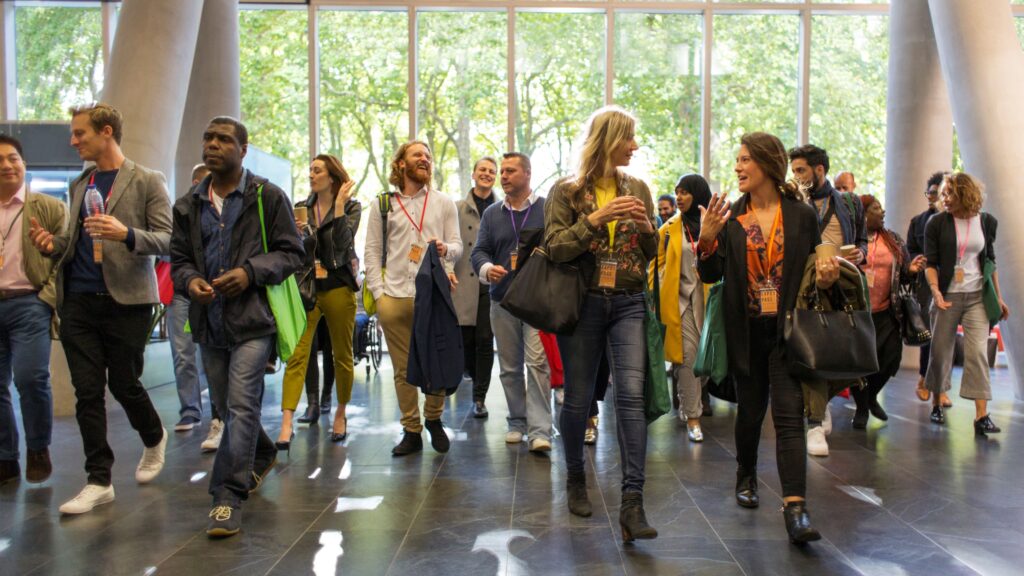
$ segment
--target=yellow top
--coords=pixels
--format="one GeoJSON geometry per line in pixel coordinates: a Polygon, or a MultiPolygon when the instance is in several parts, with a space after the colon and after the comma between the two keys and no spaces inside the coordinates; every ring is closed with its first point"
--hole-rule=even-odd
{"type": "MultiPolygon", "coordinates": [[[[598,179],[595,183],[595,197],[598,208],[601,208],[610,202],[617,196],[615,179],[604,177],[598,179]]],[[[609,251],[614,245],[614,235],[617,224],[617,220],[613,220],[607,224],[609,235],[609,251]]]]}

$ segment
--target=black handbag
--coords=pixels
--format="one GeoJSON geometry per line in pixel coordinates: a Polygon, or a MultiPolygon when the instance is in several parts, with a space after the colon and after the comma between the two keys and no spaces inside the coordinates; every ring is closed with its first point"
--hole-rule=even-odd
{"type": "Polygon", "coordinates": [[[929,343],[932,337],[929,327],[929,321],[917,298],[917,282],[913,284],[900,284],[897,296],[901,314],[900,330],[904,345],[918,347],[929,343]]]}
{"type": "Polygon", "coordinates": [[[581,258],[565,263],[553,262],[544,248],[538,246],[515,273],[500,304],[514,316],[533,327],[546,332],[565,335],[573,332],[579,320],[586,293],[585,261],[581,258]]]}
{"type": "Polygon", "coordinates": [[[306,269],[302,269],[296,273],[296,279],[303,306],[307,312],[312,311],[316,304],[315,269],[312,267],[306,269]]]}
{"type": "Polygon", "coordinates": [[[808,307],[801,307],[799,299],[797,308],[785,314],[784,334],[788,367],[791,375],[801,379],[826,380],[849,380],[863,377],[876,373],[879,368],[877,355],[875,330],[866,296],[867,292],[863,277],[855,266],[841,259],[841,278],[837,282],[843,303],[841,309],[833,310],[830,302],[823,301],[821,293],[814,284],[813,262],[809,262],[810,283],[804,295],[808,307]]]}

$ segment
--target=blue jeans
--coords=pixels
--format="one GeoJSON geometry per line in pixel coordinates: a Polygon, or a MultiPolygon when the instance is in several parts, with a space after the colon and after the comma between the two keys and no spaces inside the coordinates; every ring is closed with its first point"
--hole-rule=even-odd
{"type": "Polygon", "coordinates": [[[490,326],[497,341],[500,376],[508,406],[509,414],[507,419],[509,431],[516,431],[527,435],[529,440],[540,439],[550,441],[552,433],[551,390],[549,368],[538,330],[529,326],[506,310],[497,302],[489,302],[490,326]],[[524,378],[524,361],[526,368],[526,377],[524,378]]]}
{"type": "Polygon", "coordinates": [[[603,352],[607,349],[614,388],[617,423],[617,436],[623,473],[622,492],[643,492],[647,437],[647,424],[644,413],[644,382],[646,371],[646,341],[644,329],[645,303],[643,293],[607,295],[589,292],[582,308],[580,321],[571,335],[557,337],[565,371],[564,401],[560,423],[563,437],[568,471],[575,474],[584,473],[583,438],[594,392],[599,363],[603,352]]]}
{"type": "MultiPolygon", "coordinates": [[[[184,327],[188,319],[190,300],[183,295],[175,294],[172,304],[166,310],[172,358],[180,406],[179,416],[183,418],[190,416],[198,420],[202,417],[202,389],[207,386],[205,371],[198,356],[198,352],[191,334],[184,333],[184,327]]],[[[212,409],[212,417],[217,418],[216,409],[212,409]]]]}
{"type": "Polygon", "coordinates": [[[275,344],[275,335],[245,341],[231,348],[224,348],[202,345],[200,347],[210,387],[211,399],[225,423],[221,444],[217,452],[211,477],[209,491],[213,498],[214,505],[226,505],[237,506],[247,498],[256,454],[276,454],[276,447],[262,427],[260,421],[266,363],[275,344]]]}
{"type": "Polygon", "coordinates": [[[52,398],[49,378],[50,338],[50,323],[53,309],[33,294],[0,301],[0,460],[19,460],[19,438],[9,386],[12,376],[18,391],[28,450],[39,451],[46,449],[50,445],[52,426],[52,398]]]}

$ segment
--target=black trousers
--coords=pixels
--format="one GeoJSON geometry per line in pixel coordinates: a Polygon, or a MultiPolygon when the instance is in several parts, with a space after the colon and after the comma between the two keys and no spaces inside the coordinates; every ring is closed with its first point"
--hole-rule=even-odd
{"type": "Polygon", "coordinates": [[[752,474],[756,472],[758,448],[763,422],[770,399],[776,436],[777,465],[784,497],[796,496],[803,497],[806,492],[806,441],[804,428],[802,387],[786,370],[782,349],[777,344],[777,318],[756,318],[750,320],[750,376],[737,379],[737,392],[738,406],[735,431],[738,464],[742,473],[752,474]]]}
{"type": "Polygon", "coordinates": [[[86,458],[85,469],[88,474],[88,483],[106,486],[111,484],[111,471],[115,458],[107,440],[107,424],[105,406],[106,386],[125,411],[132,427],[138,432],[145,447],[157,446],[164,434],[161,421],[140,379],[143,370],[144,354],[152,318],[153,305],[120,305],[110,295],[78,294],[67,293],[63,303],[60,332],[76,396],[76,413],[86,458]]]}
{"type": "Polygon", "coordinates": [[[488,291],[481,291],[479,296],[476,322],[475,326],[461,326],[464,349],[464,364],[467,372],[473,380],[473,402],[485,400],[490,384],[494,360],[494,337],[490,320],[490,300],[488,291]]]}
{"type": "Polygon", "coordinates": [[[310,350],[310,355],[305,382],[305,388],[307,396],[307,403],[311,405],[317,403],[330,406],[335,377],[334,366],[333,349],[325,317],[322,316],[315,331],[310,350]],[[323,352],[323,379],[324,385],[321,393],[319,384],[319,365],[317,361],[317,352],[323,352]]]}

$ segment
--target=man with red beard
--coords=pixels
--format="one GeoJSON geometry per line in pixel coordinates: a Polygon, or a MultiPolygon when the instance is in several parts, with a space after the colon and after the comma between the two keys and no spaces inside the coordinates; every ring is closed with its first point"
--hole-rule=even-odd
{"type": "Polygon", "coordinates": [[[424,402],[425,422],[421,423],[419,407],[419,389],[407,382],[406,374],[414,312],[415,276],[426,254],[427,244],[434,243],[450,277],[454,279],[454,264],[461,257],[463,250],[455,202],[438,191],[431,190],[432,158],[429,147],[423,141],[411,141],[401,145],[392,157],[389,181],[397,190],[384,193],[371,203],[365,246],[366,283],[374,298],[392,361],[396,393],[402,415],[403,439],[392,451],[393,456],[402,456],[422,451],[422,428],[427,427],[433,449],[445,453],[451,445],[441,422],[444,405],[444,396],[427,395],[424,402]]]}

